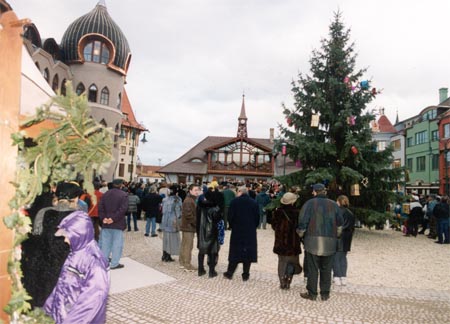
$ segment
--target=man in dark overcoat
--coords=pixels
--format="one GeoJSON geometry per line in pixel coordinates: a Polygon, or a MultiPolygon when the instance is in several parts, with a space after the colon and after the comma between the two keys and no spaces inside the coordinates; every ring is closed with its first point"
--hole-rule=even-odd
{"type": "Polygon", "coordinates": [[[250,266],[252,262],[257,262],[257,235],[256,230],[259,223],[259,212],[257,202],[249,196],[247,188],[245,186],[238,188],[237,197],[233,199],[230,205],[228,217],[229,226],[231,227],[231,232],[229,254],[228,260],[229,262],[227,271],[224,274],[224,278],[231,279],[237,267],[238,263],[243,263],[243,270],[242,277],[244,281],[248,281],[249,277],[250,266]]]}

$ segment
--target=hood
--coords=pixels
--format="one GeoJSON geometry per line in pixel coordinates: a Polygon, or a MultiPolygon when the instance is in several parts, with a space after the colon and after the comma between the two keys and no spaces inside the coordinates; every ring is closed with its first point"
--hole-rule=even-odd
{"type": "Polygon", "coordinates": [[[69,239],[72,252],[73,251],[77,251],[82,249],[90,242],[94,240],[94,232],[92,222],[88,215],[82,211],[75,211],[63,219],[59,225],[58,228],[64,231],[64,235],[69,239]]]}

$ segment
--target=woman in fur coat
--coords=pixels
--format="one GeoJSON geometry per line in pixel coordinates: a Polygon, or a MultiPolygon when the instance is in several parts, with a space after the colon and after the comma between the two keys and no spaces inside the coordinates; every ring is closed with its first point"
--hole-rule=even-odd
{"type": "Polygon", "coordinates": [[[281,289],[289,289],[294,274],[300,274],[302,270],[299,261],[299,255],[301,252],[300,238],[296,232],[299,211],[294,205],[298,197],[296,194],[289,192],[284,194],[280,201],[282,205],[274,211],[271,222],[271,225],[275,232],[275,239],[273,251],[274,253],[278,254],[278,272],[281,289]]]}

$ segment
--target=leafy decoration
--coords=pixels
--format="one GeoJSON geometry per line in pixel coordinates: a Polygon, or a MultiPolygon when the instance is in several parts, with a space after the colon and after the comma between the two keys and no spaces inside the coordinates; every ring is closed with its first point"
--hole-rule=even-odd
{"type": "Polygon", "coordinates": [[[90,117],[90,109],[85,95],[77,96],[70,83],[67,83],[67,96],[57,95],[49,103],[37,109],[36,114],[24,121],[20,126],[25,129],[12,135],[13,145],[17,145],[19,152],[15,181],[11,184],[16,188],[15,195],[9,203],[12,213],[3,219],[5,224],[14,234],[13,250],[8,265],[8,269],[12,282],[12,296],[5,310],[10,316],[13,323],[53,323],[52,319],[45,315],[42,310],[37,309],[30,311],[31,307],[28,301],[30,297],[21,283],[22,274],[20,261],[21,257],[21,242],[26,239],[31,229],[31,222],[22,209],[31,204],[38,195],[51,184],[66,180],[72,180],[82,176],[84,180],[84,187],[90,192],[94,192],[93,183],[94,170],[101,174],[112,160],[112,131],[108,129],[90,117]],[[53,128],[42,129],[32,145],[27,144],[27,128],[38,125],[46,120],[52,122],[53,128]]]}

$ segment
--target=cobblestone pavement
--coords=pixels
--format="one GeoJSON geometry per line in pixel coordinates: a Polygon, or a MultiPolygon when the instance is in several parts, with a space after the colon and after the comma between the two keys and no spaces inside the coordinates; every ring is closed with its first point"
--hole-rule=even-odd
{"type": "MultiPolygon", "coordinates": [[[[226,241],[222,248],[217,268],[219,276],[211,279],[206,276],[198,277],[196,272],[188,272],[179,268],[178,262],[166,263],[161,262],[162,246],[162,237],[144,237],[143,232],[126,232],[124,255],[136,261],[172,277],[177,280],[110,295],[107,313],[107,323],[320,323],[353,324],[378,323],[394,324],[399,323],[450,323],[450,246],[436,244],[422,235],[416,238],[404,237],[400,233],[389,230],[379,231],[357,230],[349,257],[348,285],[332,287],[331,298],[325,302],[304,300],[298,295],[306,290],[301,276],[295,276],[289,291],[280,290],[277,275],[277,256],[272,252],[273,230],[258,230],[258,263],[252,265],[250,281],[242,282],[239,266],[232,281],[223,278],[222,273],[226,270],[228,251],[229,232],[226,232],[226,241]]],[[[194,247],[193,262],[195,266],[197,253],[194,247]]],[[[125,269],[115,270],[125,272],[122,280],[127,280],[125,269]]],[[[144,229],[144,221],[139,221],[140,228],[144,229]]]]}

